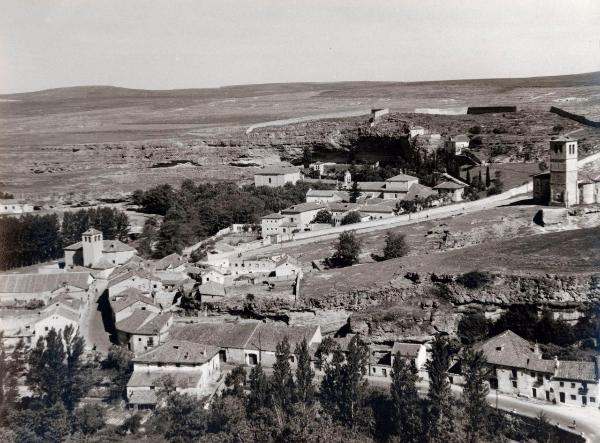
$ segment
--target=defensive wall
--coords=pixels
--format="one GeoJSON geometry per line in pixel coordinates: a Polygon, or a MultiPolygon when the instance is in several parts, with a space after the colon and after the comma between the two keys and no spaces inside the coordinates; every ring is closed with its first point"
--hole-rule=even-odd
{"type": "Polygon", "coordinates": [[[495,113],[509,113],[518,111],[516,106],[480,106],[478,107],[467,107],[467,114],[474,115],[480,114],[495,113]]]}
{"type": "Polygon", "coordinates": [[[563,109],[553,106],[550,108],[550,112],[554,113],[564,118],[568,118],[584,125],[596,128],[600,128],[600,122],[593,121],[584,116],[572,113],[563,109]]]}

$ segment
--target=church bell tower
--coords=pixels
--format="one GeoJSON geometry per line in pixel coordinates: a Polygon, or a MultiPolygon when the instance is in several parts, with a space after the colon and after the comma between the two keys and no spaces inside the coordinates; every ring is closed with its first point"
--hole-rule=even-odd
{"type": "Polygon", "coordinates": [[[568,207],[579,204],[578,179],[578,162],[577,141],[567,137],[560,137],[550,141],[550,205],[568,207]]]}

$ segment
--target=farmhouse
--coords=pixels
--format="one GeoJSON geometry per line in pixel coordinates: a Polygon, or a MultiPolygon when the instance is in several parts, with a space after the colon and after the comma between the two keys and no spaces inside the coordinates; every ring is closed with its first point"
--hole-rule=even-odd
{"type": "Polygon", "coordinates": [[[88,291],[94,279],[89,272],[60,272],[62,273],[42,274],[0,274],[0,305],[12,305],[25,304],[34,300],[42,301],[45,305],[52,298],[66,291],[67,291],[74,297],[78,297],[83,300],[87,298],[88,291]]]}
{"type": "Polygon", "coordinates": [[[135,354],[145,351],[165,342],[169,337],[169,330],[173,322],[173,315],[170,313],[158,313],[147,310],[135,310],[127,317],[117,322],[115,326],[119,344],[124,345],[135,354]]]}
{"type": "Polygon", "coordinates": [[[46,335],[53,327],[57,332],[65,329],[69,325],[73,327],[75,331],[79,328],[79,321],[81,316],[81,312],[76,312],[61,305],[51,305],[41,311],[38,319],[32,324],[33,334],[36,337],[41,337],[46,335]]]}
{"type": "Polygon", "coordinates": [[[467,135],[457,135],[449,139],[446,144],[447,152],[452,155],[462,155],[462,150],[469,147],[470,140],[467,135]]]}
{"type": "Polygon", "coordinates": [[[283,223],[282,226],[283,233],[290,233],[294,231],[301,231],[307,228],[320,209],[326,209],[326,205],[321,203],[301,203],[282,210],[281,213],[286,219],[287,223],[283,223]],[[285,231],[287,227],[288,231],[285,231]]]}
{"type": "Polygon", "coordinates": [[[151,312],[157,313],[161,312],[161,308],[155,305],[153,300],[149,294],[132,287],[124,290],[113,296],[109,297],[109,302],[112,312],[113,321],[116,323],[132,315],[135,310],[147,310],[151,312]]]}
{"type": "Polygon", "coordinates": [[[449,197],[452,202],[459,202],[463,200],[464,196],[464,191],[467,185],[453,181],[445,181],[438,184],[433,189],[438,191],[440,195],[444,196],[445,195],[449,197]]]}
{"type": "Polygon", "coordinates": [[[427,354],[425,345],[419,344],[399,342],[395,342],[392,347],[381,345],[370,345],[369,352],[370,356],[368,373],[372,376],[391,378],[392,369],[397,353],[408,363],[413,363],[418,371],[423,369],[427,358],[427,354]]]}
{"type": "Polygon", "coordinates": [[[127,397],[130,409],[154,409],[159,401],[158,391],[166,383],[172,383],[178,393],[191,395],[197,398],[210,393],[207,388],[220,376],[219,348],[181,340],[172,340],[140,355],[133,360],[134,370],[127,384],[127,397]]]}
{"type": "Polygon", "coordinates": [[[296,167],[289,165],[290,166],[284,165],[280,166],[276,166],[264,167],[254,174],[255,186],[281,187],[288,183],[296,184],[301,178],[300,170],[296,167]]]}
{"type": "Polygon", "coordinates": [[[104,270],[114,268],[125,263],[132,258],[136,254],[136,250],[118,240],[103,240],[103,233],[93,228],[86,231],[82,234],[82,241],[68,246],[64,248],[65,254],[65,264],[67,267],[80,266],[100,270],[104,270]]]}
{"type": "Polygon", "coordinates": [[[489,380],[491,388],[507,394],[529,397],[561,404],[566,404],[584,406],[588,405],[597,407],[600,400],[598,356],[592,361],[567,361],[543,359],[537,345],[531,343],[508,330],[474,347],[483,352],[492,370],[491,376],[489,380]]]}
{"type": "Polygon", "coordinates": [[[14,199],[0,199],[0,215],[14,215],[32,212],[34,211],[33,205],[14,199]]]}
{"type": "Polygon", "coordinates": [[[306,196],[306,203],[321,203],[340,202],[349,200],[349,196],[348,192],[344,191],[330,190],[318,190],[308,189],[306,196]]]}
{"type": "MultiPolygon", "coordinates": [[[[292,353],[298,343],[305,339],[308,345],[317,344],[322,341],[320,326],[289,326],[280,324],[249,321],[245,322],[220,324],[210,323],[198,323],[191,325],[177,325],[172,328],[171,335],[173,339],[191,341],[198,344],[215,346],[220,349],[219,353],[223,362],[237,364],[256,365],[259,361],[263,366],[271,367],[275,361],[275,348],[287,336],[292,353]]],[[[295,357],[291,363],[295,364],[295,357]]]]}
{"type": "Polygon", "coordinates": [[[361,196],[365,196],[369,198],[398,199],[402,199],[408,192],[412,185],[418,184],[418,178],[405,174],[400,174],[390,178],[383,182],[358,182],[358,186],[361,192],[361,196]]]}

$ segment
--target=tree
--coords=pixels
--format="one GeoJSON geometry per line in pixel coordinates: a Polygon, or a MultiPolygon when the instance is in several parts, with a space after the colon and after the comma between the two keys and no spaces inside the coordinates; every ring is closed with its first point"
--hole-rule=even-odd
{"type": "Polygon", "coordinates": [[[491,179],[489,166],[486,166],[486,175],[485,184],[486,188],[489,188],[491,185],[491,179]]]}
{"type": "Polygon", "coordinates": [[[249,393],[247,406],[249,415],[257,414],[260,409],[270,406],[269,393],[269,384],[260,362],[250,371],[249,382],[249,393]]]}
{"type": "Polygon", "coordinates": [[[432,345],[431,359],[427,363],[427,370],[429,378],[429,388],[428,395],[429,405],[427,429],[428,438],[430,442],[449,442],[453,427],[453,418],[452,403],[450,385],[448,379],[449,359],[447,343],[440,335],[436,335],[435,339],[432,345]]]}
{"type": "Polygon", "coordinates": [[[224,391],[224,395],[231,395],[242,399],[245,397],[244,388],[246,382],[246,378],[247,374],[245,369],[241,366],[237,366],[229,373],[228,373],[225,379],[225,385],[228,389],[224,391]]]}
{"type": "Polygon", "coordinates": [[[165,406],[160,411],[158,420],[162,422],[163,432],[166,439],[172,443],[185,443],[193,441],[198,441],[205,433],[207,429],[207,415],[201,402],[195,398],[186,394],[173,393],[167,398],[165,406]]]}
{"type": "Polygon", "coordinates": [[[18,373],[14,364],[5,350],[3,336],[3,331],[0,331],[0,427],[7,425],[9,415],[14,408],[18,397],[18,386],[17,379],[18,373]]]}
{"type": "Polygon", "coordinates": [[[393,423],[396,433],[402,437],[402,441],[410,443],[415,443],[421,441],[422,437],[422,423],[420,407],[420,402],[416,385],[419,379],[417,370],[414,362],[407,363],[399,352],[394,357],[392,372],[391,396],[392,398],[392,417],[393,423]]]}
{"type": "Polygon", "coordinates": [[[358,260],[361,250],[361,241],[357,238],[353,232],[343,232],[339,234],[338,242],[335,247],[335,251],[331,261],[336,265],[341,266],[348,266],[358,262],[358,260]]]}
{"type": "MultiPolygon", "coordinates": [[[[360,189],[357,181],[353,181],[351,189],[349,196],[349,199],[350,203],[356,203],[358,199],[361,195],[361,191],[360,189]]],[[[354,177],[354,173],[352,176],[354,177]]]]}
{"type": "Polygon", "coordinates": [[[291,412],[291,407],[295,389],[290,363],[291,356],[289,343],[286,336],[281,342],[277,344],[275,355],[276,360],[273,366],[273,374],[271,378],[270,388],[272,395],[272,402],[275,409],[280,426],[282,426],[284,421],[283,416],[291,412]]]}
{"type": "Polygon", "coordinates": [[[345,225],[359,223],[361,222],[361,217],[360,212],[356,211],[350,211],[343,217],[341,221],[341,225],[345,225]]]}
{"type": "Polygon", "coordinates": [[[124,394],[127,383],[133,370],[133,365],[132,361],[133,357],[133,353],[123,346],[116,345],[112,345],[106,359],[103,363],[103,367],[106,369],[112,370],[114,374],[112,378],[113,386],[110,393],[110,397],[113,399],[121,398],[124,394]]]}
{"type": "Polygon", "coordinates": [[[297,365],[295,373],[296,377],[296,399],[304,407],[310,406],[314,403],[315,389],[313,382],[314,376],[314,372],[311,367],[311,360],[306,339],[305,339],[296,346],[295,352],[297,359],[297,365]]]}
{"type": "Polygon", "coordinates": [[[487,361],[482,351],[475,351],[468,349],[463,357],[462,366],[464,370],[465,384],[463,392],[465,403],[466,428],[468,441],[472,443],[479,441],[481,434],[487,429],[487,416],[488,406],[486,399],[489,389],[486,381],[488,374],[487,361]]]}
{"type": "Polygon", "coordinates": [[[16,441],[20,443],[61,443],[69,433],[70,429],[67,412],[61,402],[57,402],[47,406],[38,401],[34,401],[28,408],[16,411],[11,415],[11,425],[16,435],[16,441]]]}
{"type": "Polygon", "coordinates": [[[312,149],[310,146],[306,146],[303,150],[303,166],[307,169],[312,162],[312,149]]]}
{"type": "Polygon", "coordinates": [[[311,223],[318,223],[331,224],[333,220],[332,215],[332,214],[329,210],[325,209],[320,209],[317,213],[311,223]]]}
{"type": "Polygon", "coordinates": [[[484,183],[482,177],[482,172],[481,168],[479,168],[478,175],[478,180],[477,185],[478,183],[478,188],[479,188],[483,187],[484,183]]]}
{"type": "Polygon", "coordinates": [[[104,417],[104,408],[96,404],[86,404],[81,408],[77,409],[75,412],[75,429],[86,435],[95,433],[105,426],[104,417]]]}
{"type": "Polygon", "coordinates": [[[383,251],[383,255],[385,260],[402,257],[406,255],[409,249],[405,239],[405,235],[402,233],[396,233],[389,230],[386,235],[385,241],[385,245],[383,251]]]}
{"type": "Polygon", "coordinates": [[[345,358],[343,353],[339,350],[334,351],[332,362],[326,367],[320,390],[321,402],[324,409],[330,412],[333,418],[353,429],[371,427],[369,412],[365,408],[367,382],[365,378],[369,354],[367,345],[356,335],[350,341],[345,358]]]}
{"type": "Polygon", "coordinates": [[[463,344],[470,345],[486,337],[489,331],[489,323],[484,314],[480,312],[472,314],[466,314],[460,319],[457,330],[457,334],[463,344]]]}
{"type": "Polygon", "coordinates": [[[89,380],[86,379],[82,369],[81,358],[85,349],[85,341],[73,327],[72,325],[67,325],[63,331],[62,337],[65,347],[66,360],[65,373],[65,384],[62,397],[63,402],[68,411],[71,412],[84,394],[89,388],[89,380]]]}

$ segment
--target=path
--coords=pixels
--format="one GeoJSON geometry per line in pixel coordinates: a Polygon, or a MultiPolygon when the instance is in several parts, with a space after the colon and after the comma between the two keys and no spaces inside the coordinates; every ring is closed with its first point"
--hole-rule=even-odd
{"type": "Polygon", "coordinates": [[[90,290],[89,300],[81,318],[80,324],[82,328],[82,334],[86,342],[86,349],[91,350],[95,344],[96,350],[102,353],[107,353],[111,344],[109,334],[106,332],[102,315],[98,302],[101,295],[104,291],[106,287],[106,281],[100,280],[96,280],[90,290]]]}
{"type": "MultiPolygon", "coordinates": [[[[419,217],[414,219],[394,221],[394,218],[384,219],[390,223],[374,226],[360,228],[358,224],[351,225],[347,225],[333,233],[325,233],[321,235],[316,235],[312,237],[284,242],[242,252],[242,256],[246,256],[260,255],[274,252],[277,253],[280,249],[298,246],[311,243],[337,239],[340,231],[351,231],[360,234],[389,229],[402,226],[419,223],[426,221],[443,219],[478,211],[490,209],[496,207],[509,205],[526,199],[527,195],[521,195],[510,199],[498,201],[485,206],[477,207],[465,207],[465,209],[459,212],[448,212],[433,214],[427,218],[419,217]]],[[[452,209],[452,204],[447,207],[452,209]]]]}
{"type": "Polygon", "coordinates": [[[370,114],[372,110],[363,110],[347,111],[313,115],[305,116],[301,117],[277,120],[254,124],[247,128],[246,134],[250,134],[255,129],[263,127],[276,126],[280,126],[316,120],[338,118],[353,117],[370,114]]]}

